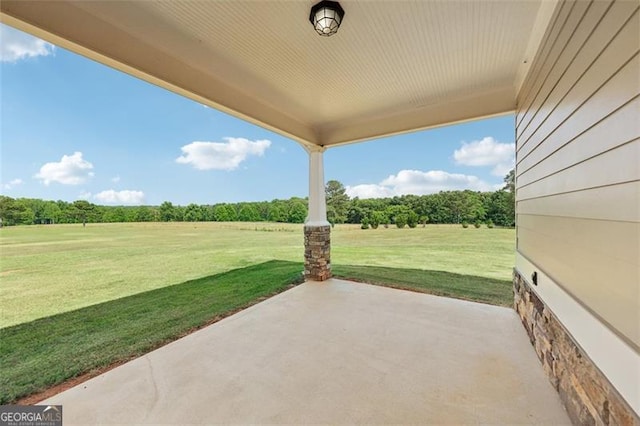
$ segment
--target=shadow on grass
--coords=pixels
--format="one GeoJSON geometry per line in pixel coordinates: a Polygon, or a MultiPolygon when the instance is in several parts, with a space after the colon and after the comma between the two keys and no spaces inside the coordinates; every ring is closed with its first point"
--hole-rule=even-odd
{"type": "Polygon", "coordinates": [[[331,265],[334,277],[390,287],[421,292],[442,296],[508,307],[513,306],[513,298],[512,285],[510,281],[438,271],[354,265],[331,265]]]}
{"type": "Polygon", "coordinates": [[[119,364],[148,352],[205,325],[209,324],[302,282],[302,263],[275,260],[138,294],[6,328],[0,330],[0,404],[6,404],[45,390],[81,375],[89,377],[114,364],[119,364]]]}
{"type": "MultiPolygon", "coordinates": [[[[30,395],[37,394],[36,398],[24,400],[20,402],[36,402],[61,390],[57,384],[76,384],[69,380],[81,376],[80,382],[101,372],[111,366],[118,365],[143,354],[302,282],[301,263],[275,260],[223,273],[201,278],[13,326],[0,329],[0,404],[12,403],[30,395]]],[[[391,287],[504,306],[511,306],[513,299],[510,281],[436,271],[351,265],[334,265],[333,272],[336,277],[391,287]]]]}

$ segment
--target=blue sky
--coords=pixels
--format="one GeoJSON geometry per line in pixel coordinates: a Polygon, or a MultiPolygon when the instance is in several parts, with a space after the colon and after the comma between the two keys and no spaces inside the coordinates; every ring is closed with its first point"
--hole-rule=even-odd
{"type": "MultiPolygon", "coordinates": [[[[94,62],[0,24],[0,133],[1,155],[0,193],[12,197],[28,197],[69,201],[85,199],[98,204],[159,204],[166,200],[175,204],[253,201],[306,196],[308,189],[307,154],[296,142],[94,62]]],[[[364,198],[407,194],[424,194],[453,189],[491,190],[501,187],[503,177],[513,165],[514,119],[512,115],[328,149],[325,154],[325,180],[336,179],[346,185],[349,195],[364,198]]]]}

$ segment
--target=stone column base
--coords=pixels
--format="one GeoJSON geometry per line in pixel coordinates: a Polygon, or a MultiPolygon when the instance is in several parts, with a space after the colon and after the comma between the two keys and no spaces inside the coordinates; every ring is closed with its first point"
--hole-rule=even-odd
{"type": "Polygon", "coordinates": [[[514,298],[515,310],[519,315],[547,375],[551,383],[557,391],[573,423],[583,425],[640,425],[640,419],[586,354],[573,340],[554,314],[537,296],[518,272],[514,270],[514,298]]]}
{"type": "Polygon", "coordinates": [[[330,226],[304,226],[304,233],[305,255],[305,266],[304,275],[306,280],[323,281],[331,278],[330,249],[330,226]]]}

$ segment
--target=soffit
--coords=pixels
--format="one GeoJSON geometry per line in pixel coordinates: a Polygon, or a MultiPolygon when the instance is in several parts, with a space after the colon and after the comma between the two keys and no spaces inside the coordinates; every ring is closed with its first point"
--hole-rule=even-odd
{"type": "Polygon", "coordinates": [[[309,9],[316,1],[79,1],[8,1],[0,2],[4,21],[60,45],[161,86],[276,131],[307,145],[329,146],[514,111],[517,87],[522,78],[523,62],[530,62],[537,47],[536,35],[547,26],[550,13],[544,13],[544,0],[500,1],[380,1],[346,0],[341,2],[346,14],[338,34],[329,38],[317,36],[308,20],[309,9]]]}

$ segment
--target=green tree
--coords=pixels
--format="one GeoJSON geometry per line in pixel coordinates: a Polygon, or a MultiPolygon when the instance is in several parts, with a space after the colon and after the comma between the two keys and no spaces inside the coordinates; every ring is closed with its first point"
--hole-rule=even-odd
{"type": "Polygon", "coordinates": [[[85,200],[76,200],[70,205],[68,210],[70,218],[77,223],[96,222],[97,220],[95,213],[96,213],[96,206],[93,204],[85,200]]]}
{"type": "Polygon", "coordinates": [[[370,213],[368,217],[371,228],[376,229],[380,226],[379,225],[383,223],[386,219],[383,213],[379,211],[374,211],[370,213]]]}
{"type": "Polygon", "coordinates": [[[293,201],[290,206],[287,219],[287,222],[292,223],[304,223],[307,216],[307,206],[301,201],[293,201]]]}
{"type": "Polygon", "coordinates": [[[284,222],[286,218],[283,210],[280,206],[276,205],[274,205],[269,208],[268,219],[269,221],[274,222],[284,222]]]}
{"type": "Polygon", "coordinates": [[[240,209],[238,216],[238,220],[244,222],[253,222],[260,221],[260,216],[257,209],[251,204],[244,204],[240,209]]]}
{"type": "Polygon", "coordinates": [[[361,223],[363,218],[366,216],[366,210],[359,205],[360,200],[356,198],[352,200],[351,204],[347,213],[347,223],[361,223]]]}
{"type": "Polygon", "coordinates": [[[441,192],[436,194],[432,194],[423,198],[423,209],[432,223],[454,223],[452,217],[453,217],[450,206],[447,204],[446,200],[445,193],[441,192]]]}
{"type": "Polygon", "coordinates": [[[57,203],[52,201],[48,201],[45,205],[43,212],[43,218],[51,223],[59,223],[61,219],[62,213],[61,209],[57,203]]]}
{"type": "Polygon", "coordinates": [[[369,221],[367,217],[362,218],[361,229],[369,229],[369,221]]]}
{"type": "Polygon", "coordinates": [[[58,223],[74,223],[75,219],[72,217],[73,209],[71,204],[61,200],[57,200],[56,204],[60,209],[61,213],[58,223]]]}
{"type": "Polygon", "coordinates": [[[344,223],[347,219],[348,208],[350,199],[346,192],[346,190],[342,183],[336,180],[331,180],[326,183],[325,190],[327,209],[327,220],[331,223],[344,223]]]}
{"type": "Polygon", "coordinates": [[[174,221],[175,219],[175,208],[172,203],[168,201],[164,201],[160,206],[159,208],[160,220],[165,222],[174,221]]]}
{"type": "Polygon", "coordinates": [[[124,207],[109,207],[103,215],[103,221],[110,223],[120,223],[126,221],[126,213],[124,207]]]}
{"type": "Polygon", "coordinates": [[[506,213],[509,219],[509,226],[515,226],[516,214],[516,201],[515,194],[516,196],[515,181],[515,169],[513,169],[504,177],[505,186],[502,190],[506,190],[509,195],[508,200],[508,209],[506,213]]]}
{"type": "Polygon", "coordinates": [[[227,210],[225,205],[219,204],[214,207],[214,217],[215,221],[222,222],[230,221],[230,219],[228,216],[227,210]]]}
{"type": "Polygon", "coordinates": [[[203,205],[201,206],[202,216],[202,220],[205,221],[215,221],[214,206],[210,205],[203,205]]]}
{"type": "Polygon", "coordinates": [[[31,200],[20,198],[22,199],[16,199],[13,204],[14,208],[14,223],[17,224],[30,225],[35,223],[35,214],[31,206],[31,200]]]}
{"type": "Polygon", "coordinates": [[[19,216],[19,211],[14,199],[10,197],[0,195],[0,217],[3,226],[8,226],[16,224],[16,221],[19,216]]]}
{"type": "Polygon", "coordinates": [[[411,228],[416,228],[417,225],[419,220],[419,216],[418,215],[415,211],[411,210],[407,215],[407,225],[411,228]]]}
{"type": "Polygon", "coordinates": [[[460,223],[461,221],[474,222],[477,220],[483,220],[486,214],[480,193],[468,190],[463,191],[451,191],[443,193],[444,196],[450,207],[452,215],[451,219],[452,219],[454,223],[460,223]]]}
{"type": "Polygon", "coordinates": [[[233,221],[237,221],[237,214],[234,206],[230,204],[219,204],[214,207],[214,217],[216,221],[222,222],[233,221]]]}
{"type": "Polygon", "coordinates": [[[48,223],[44,216],[44,210],[46,206],[46,201],[39,199],[35,199],[24,198],[17,200],[22,206],[23,205],[26,211],[23,213],[21,222],[24,224],[30,224],[37,223],[37,224],[48,223]]]}
{"type": "Polygon", "coordinates": [[[183,220],[189,222],[193,222],[202,221],[203,217],[201,206],[196,204],[192,203],[186,206],[184,215],[183,220]]]}
{"type": "Polygon", "coordinates": [[[147,206],[139,206],[135,209],[134,220],[136,222],[151,222],[155,220],[155,213],[153,209],[147,206]]]}
{"type": "Polygon", "coordinates": [[[174,206],[174,221],[175,221],[179,222],[184,221],[184,217],[185,209],[187,209],[183,206],[174,206]]]}
{"type": "Polygon", "coordinates": [[[238,221],[238,215],[236,206],[231,204],[227,204],[225,207],[227,211],[227,216],[229,221],[238,221]]]}
{"type": "Polygon", "coordinates": [[[399,204],[395,204],[387,206],[385,213],[390,222],[397,224],[398,219],[403,225],[398,227],[400,228],[404,227],[407,223],[409,210],[406,206],[399,204]]]}
{"type": "Polygon", "coordinates": [[[507,191],[510,193],[515,193],[515,169],[512,169],[504,178],[503,180],[505,184],[505,185],[502,189],[507,191]]]}
{"type": "Polygon", "coordinates": [[[515,221],[512,195],[508,191],[501,190],[490,194],[489,206],[487,216],[492,222],[499,226],[503,226],[507,227],[514,226],[515,221]]]}
{"type": "Polygon", "coordinates": [[[269,219],[269,213],[271,205],[270,203],[265,201],[266,202],[259,202],[251,203],[255,206],[254,207],[258,213],[258,220],[261,221],[268,221],[269,219]]]}
{"type": "Polygon", "coordinates": [[[403,212],[396,215],[394,221],[397,227],[400,228],[404,228],[408,221],[408,214],[403,212]]]}

